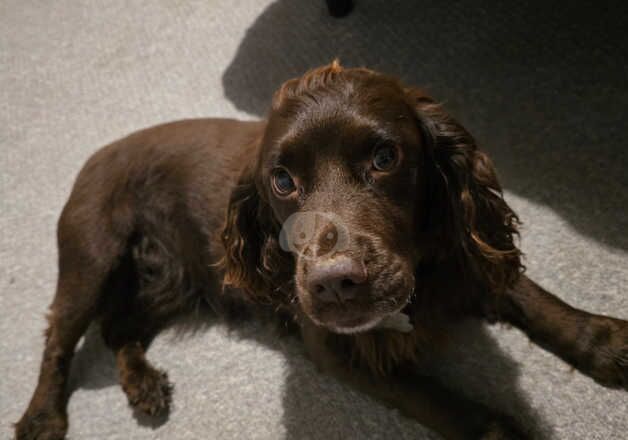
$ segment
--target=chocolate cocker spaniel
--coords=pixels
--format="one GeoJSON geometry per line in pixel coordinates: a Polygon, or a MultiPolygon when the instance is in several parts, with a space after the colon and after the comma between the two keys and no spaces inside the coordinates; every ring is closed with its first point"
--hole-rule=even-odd
{"type": "Polygon", "coordinates": [[[432,378],[422,376],[413,368],[427,351],[437,349],[452,322],[471,317],[511,324],[526,333],[530,339],[604,385],[628,389],[628,322],[592,314],[569,306],[525,277],[517,244],[518,217],[505,202],[491,160],[477,147],[471,135],[421,90],[406,87],[394,78],[363,68],[343,68],[336,62],[286,82],[275,94],[267,121],[251,122],[221,119],[183,120],[143,130],[102,148],[89,159],[78,177],[58,223],[59,274],[56,295],[51,305],[39,381],[27,411],[16,425],[16,439],[64,439],[67,428],[67,379],[74,348],[91,321],[99,322],[106,345],[114,351],[121,385],[132,407],[153,415],[168,410],[171,387],[165,373],[148,364],[144,354],[153,336],[183,313],[205,306],[220,315],[237,314],[240,309],[268,311],[294,323],[313,361],[324,371],[346,381],[449,438],[524,438],[527,434],[511,418],[451,392],[432,378]]]}

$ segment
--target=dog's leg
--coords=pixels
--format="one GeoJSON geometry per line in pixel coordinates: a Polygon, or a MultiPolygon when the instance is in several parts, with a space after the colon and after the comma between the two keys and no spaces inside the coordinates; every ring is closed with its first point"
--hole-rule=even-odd
{"type": "Polygon", "coordinates": [[[20,420],[15,426],[17,440],[44,439],[51,440],[64,439],[67,428],[67,416],[66,412],[67,398],[66,386],[72,358],[75,346],[94,316],[104,276],[102,272],[95,268],[91,271],[86,263],[81,269],[78,265],[68,272],[62,262],[60,270],[57,292],[50,308],[49,321],[38,383],[28,408],[20,420]]]}
{"type": "Polygon", "coordinates": [[[145,346],[139,342],[129,342],[116,351],[116,359],[120,383],[128,398],[129,404],[140,411],[152,416],[164,415],[169,409],[172,387],[165,372],[154,368],[145,357],[145,346]]]}
{"type": "Polygon", "coordinates": [[[167,413],[171,402],[171,395],[172,387],[165,372],[157,369],[151,365],[145,356],[149,343],[160,328],[158,317],[151,318],[148,311],[140,312],[141,308],[136,310],[131,304],[129,310],[117,310],[110,316],[105,318],[102,325],[103,337],[106,343],[115,353],[120,384],[127,397],[130,406],[146,414],[153,416],[159,416],[167,413]]]}
{"type": "Polygon", "coordinates": [[[474,402],[452,392],[441,385],[433,378],[419,375],[410,368],[405,368],[388,376],[379,377],[361,369],[351,367],[345,359],[333,352],[326,341],[328,332],[307,321],[302,324],[302,335],[308,354],[321,370],[362,391],[389,406],[397,409],[407,416],[412,417],[423,425],[437,432],[448,439],[521,439],[527,437],[507,415],[498,413],[481,404],[474,402]]]}
{"type": "Polygon", "coordinates": [[[563,359],[580,371],[606,386],[628,389],[628,321],[589,313],[572,307],[542,288],[525,276],[522,276],[518,284],[504,295],[494,299],[494,304],[489,304],[487,316],[490,321],[500,320],[512,324],[526,333],[532,341],[563,359]]]}
{"type": "Polygon", "coordinates": [[[116,268],[125,249],[125,244],[120,227],[115,235],[108,230],[108,223],[99,216],[99,211],[85,206],[87,202],[98,203],[96,198],[85,198],[75,194],[80,189],[86,189],[87,185],[76,185],[73,194],[66,205],[59,221],[57,233],[59,260],[59,272],[56,293],[48,317],[49,324],[46,334],[45,343],[37,386],[26,412],[15,426],[16,440],[54,440],[63,439],[67,430],[67,414],[66,409],[68,397],[66,387],[75,346],[91,322],[99,315],[104,291],[112,271],[116,268]]]}
{"type": "Polygon", "coordinates": [[[186,280],[179,278],[179,274],[191,283],[192,276],[183,265],[182,261],[195,261],[199,254],[192,252],[190,258],[176,254],[177,245],[172,240],[177,234],[160,236],[141,236],[131,246],[132,260],[129,264],[129,271],[121,275],[119,283],[112,287],[115,291],[110,294],[111,300],[104,311],[101,328],[104,342],[115,354],[120,385],[127,396],[129,404],[133,409],[151,416],[162,416],[168,413],[171,401],[172,387],[165,372],[152,366],[146,358],[146,352],[153,338],[177,316],[189,307],[189,303],[184,293],[186,280]]]}

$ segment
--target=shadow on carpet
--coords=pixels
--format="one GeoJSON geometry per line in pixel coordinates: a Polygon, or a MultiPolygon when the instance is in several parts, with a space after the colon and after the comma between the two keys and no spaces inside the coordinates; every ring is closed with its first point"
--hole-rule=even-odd
{"type": "MultiPolygon", "coordinates": [[[[284,355],[287,361],[287,370],[283,396],[283,422],[288,440],[335,438],[349,438],[358,431],[368,431],[368,423],[386,423],[387,421],[372,420],[373,414],[369,407],[355,406],[351,397],[356,391],[330,378],[321,380],[314,365],[307,358],[297,336],[278,331],[275,325],[267,322],[255,321],[228,324],[231,335],[236,338],[250,339],[284,355]],[[345,398],[338,398],[338,392],[345,394],[345,398]]],[[[435,377],[452,389],[501,412],[511,415],[530,431],[534,439],[551,437],[552,428],[527,401],[518,384],[519,369],[515,361],[504,352],[482,324],[476,321],[469,321],[459,325],[449,349],[428,361],[422,368],[424,373],[435,377]]],[[[118,385],[114,356],[104,345],[98,325],[91,325],[75,355],[70,376],[70,394],[80,388],[93,390],[118,385]]],[[[168,416],[153,417],[133,412],[138,424],[156,429],[168,421],[168,416]]],[[[186,325],[186,330],[203,330],[212,325],[225,325],[209,318],[193,326],[186,325]]],[[[417,424],[417,438],[435,439],[440,438],[417,424]]],[[[391,438],[396,438],[395,426],[391,425],[391,438]]],[[[186,333],[182,333],[180,337],[186,337],[186,333]]],[[[170,343],[176,343],[176,337],[170,343]]]]}
{"type": "Polygon", "coordinates": [[[628,204],[628,151],[625,147],[626,113],[628,109],[628,64],[627,37],[623,20],[626,6],[588,9],[575,1],[558,8],[549,3],[507,1],[484,6],[476,2],[450,2],[360,0],[349,17],[336,20],[327,14],[323,2],[299,2],[279,0],[267,8],[248,30],[223,78],[224,94],[240,109],[259,116],[266,114],[274,90],[285,80],[338,57],[345,66],[365,66],[400,76],[406,83],[425,87],[462,122],[494,160],[505,188],[533,201],[549,206],[579,231],[611,247],[628,250],[628,217],[621,212],[628,204]]]}

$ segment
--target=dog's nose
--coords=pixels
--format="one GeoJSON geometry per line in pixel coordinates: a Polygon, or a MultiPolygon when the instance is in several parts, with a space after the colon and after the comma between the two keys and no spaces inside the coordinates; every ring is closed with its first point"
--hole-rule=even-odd
{"type": "Polygon", "coordinates": [[[354,298],[367,281],[367,274],[364,265],[360,262],[347,256],[335,256],[337,257],[320,260],[314,260],[308,271],[307,280],[307,288],[312,295],[324,302],[342,302],[354,298]]]}

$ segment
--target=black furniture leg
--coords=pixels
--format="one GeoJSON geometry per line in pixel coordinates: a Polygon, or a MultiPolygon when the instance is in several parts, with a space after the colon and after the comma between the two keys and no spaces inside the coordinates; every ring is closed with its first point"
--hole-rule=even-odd
{"type": "Polygon", "coordinates": [[[339,18],[346,16],[352,11],[353,7],[353,0],[326,0],[328,10],[331,16],[339,18]]]}

